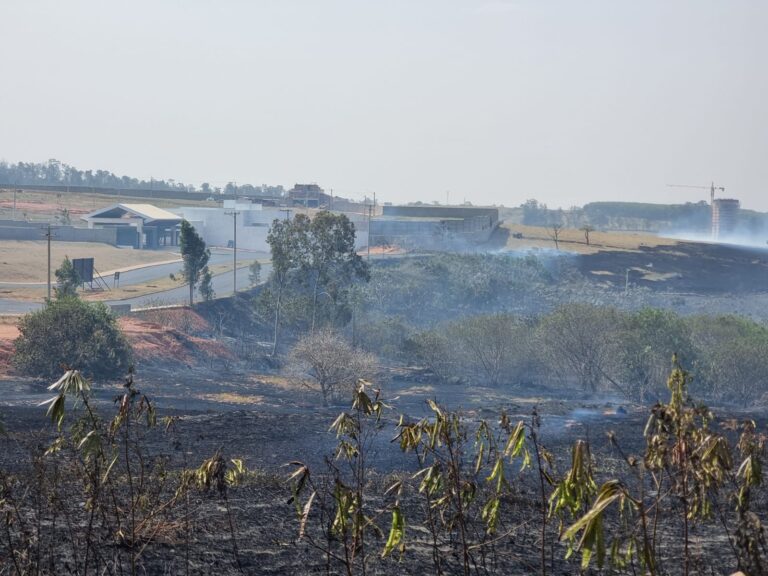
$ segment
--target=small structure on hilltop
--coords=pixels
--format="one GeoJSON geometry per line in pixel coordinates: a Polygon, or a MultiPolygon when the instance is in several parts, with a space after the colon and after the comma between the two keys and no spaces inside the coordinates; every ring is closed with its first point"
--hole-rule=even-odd
{"type": "Polygon", "coordinates": [[[302,206],[308,208],[321,208],[332,209],[332,196],[325,193],[323,189],[318,185],[314,183],[310,184],[300,184],[296,183],[292,189],[288,191],[288,197],[292,206],[302,206]]]}
{"type": "Polygon", "coordinates": [[[117,245],[132,246],[140,249],[144,248],[155,249],[165,246],[177,246],[179,239],[179,228],[182,218],[175,214],[150,204],[131,204],[120,203],[96,210],[82,217],[88,224],[88,228],[115,228],[117,233],[117,245]]]}

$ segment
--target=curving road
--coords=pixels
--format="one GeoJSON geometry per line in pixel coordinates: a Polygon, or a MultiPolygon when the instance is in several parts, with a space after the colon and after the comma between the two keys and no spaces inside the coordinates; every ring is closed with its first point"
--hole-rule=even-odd
{"type": "MultiPolygon", "coordinates": [[[[182,263],[180,259],[178,262],[167,263],[163,264],[149,264],[136,268],[123,271],[120,272],[120,286],[127,286],[144,283],[167,277],[171,274],[178,274],[181,269],[182,263]]],[[[232,252],[212,252],[209,262],[210,265],[227,264],[232,261],[232,252]]],[[[46,282],[22,283],[14,283],[0,282],[0,286],[37,288],[46,286],[46,282]]],[[[102,277],[111,288],[113,279],[113,274],[107,274],[102,277]]],[[[263,256],[263,252],[256,255],[261,259],[263,256]]],[[[169,256],[177,256],[178,254],[169,253],[169,256]]]]}
{"type": "MultiPolygon", "coordinates": [[[[151,306],[187,304],[189,295],[188,285],[135,297],[117,300],[108,300],[104,302],[108,305],[121,305],[130,304],[134,309],[151,306]]],[[[180,271],[181,262],[144,267],[126,272],[121,272],[120,285],[123,286],[151,281],[180,271]]],[[[0,299],[0,314],[23,314],[41,308],[44,304],[40,302],[0,299]]],[[[233,275],[232,270],[213,276],[212,283],[214,291],[218,297],[230,296],[233,291],[233,275]]],[[[239,291],[250,287],[247,266],[238,266],[237,275],[237,287],[239,291]]],[[[231,262],[232,257],[231,253],[212,253],[209,264],[222,264],[231,262]]],[[[266,278],[271,272],[271,263],[263,263],[261,269],[261,278],[266,278]]],[[[38,283],[30,285],[39,287],[38,283]]],[[[104,279],[111,283],[111,279],[104,279]]],[[[254,255],[249,255],[249,260],[254,255]]],[[[200,296],[196,293],[196,298],[200,296]]]]}
{"type": "MultiPolygon", "coordinates": [[[[188,284],[177,288],[127,299],[106,301],[107,304],[131,304],[133,309],[150,306],[184,304],[188,303],[189,293],[188,284]]],[[[232,270],[213,276],[212,285],[217,298],[232,295],[234,282],[232,270]]],[[[237,274],[237,290],[243,290],[250,287],[250,282],[248,276],[248,266],[238,267],[237,274]]],[[[261,265],[261,278],[266,278],[271,272],[272,267],[270,263],[261,265]]],[[[199,298],[199,292],[195,291],[195,298],[199,298]]]]}

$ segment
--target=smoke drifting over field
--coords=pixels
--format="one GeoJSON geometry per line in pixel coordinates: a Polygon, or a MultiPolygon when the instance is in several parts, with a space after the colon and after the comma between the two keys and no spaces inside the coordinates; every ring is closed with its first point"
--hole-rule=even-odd
{"type": "Polygon", "coordinates": [[[738,232],[726,235],[719,238],[713,238],[711,233],[704,233],[688,230],[681,230],[664,234],[670,238],[683,241],[701,242],[728,245],[745,247],[746,248],[758,248],[768,250],[768,229],[762,229],[755,232],[738,232]]]}

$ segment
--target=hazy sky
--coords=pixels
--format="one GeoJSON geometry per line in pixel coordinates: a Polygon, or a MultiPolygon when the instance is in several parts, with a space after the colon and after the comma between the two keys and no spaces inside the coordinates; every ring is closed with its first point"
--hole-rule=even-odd
{"type": "Polygon", "coordinates": [[[289,185],[314,181],[337,194],[356,197],[375,192],[385,201],[444,200],[517,205],[531,197],[562,208],[595,200],[695,201],[709,197],[706,191],[665,187],[669,183],[722,185],[747,208],[768,210],[768,8],[766,0],[602,0],[347,0],[150,0],[115,1],[1,0],[0,13],[0,159],[42,162],[52,157],[84,169],[101,168],[138,177],[172,178],[191,183],[232,181],[289,185]]]}

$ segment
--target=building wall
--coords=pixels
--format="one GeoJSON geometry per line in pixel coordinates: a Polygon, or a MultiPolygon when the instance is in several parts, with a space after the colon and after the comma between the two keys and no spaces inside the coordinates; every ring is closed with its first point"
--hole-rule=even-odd
{"type": "Polygon", "coordinates": [[[489,216],[478,216],[473,218],[444,220],[438,219],[398,218],[374,218],[371,222],[371,245],[396,245],[406,249],[447,250],[471,250],[477,245],[488,241],[498,223],[491,223],[489,216]]]}
{"type": "MultiPolygon", "coordinates": [[[[208,246],[221,246],[226,247],[234,238],[234,232],[232,208],[213,208],[183,207],[172,211],[188,220],[202,237],[208,246]]],[[[237,205],[237,248],[259,251],[268,251],[267,236],[272,223],[276,219],[285,218],[285,213],[277,209],[271,208],[262,208],[259,204],[257,208],[250,208],[251,204],[237,205]]]]}
{"type": "MultiPolygon", "coordinates": [[[[117,232],[113,229],[98,229],[76,228],[72,226],[52,226],[54,239],[59,241],[76,242],[96,242],[117,245],[117,232]]],[[[43,240],[45,224],[37,223],[32,223],[8,220],[0,220],[0,239],[9,240],[43,240]]]]}

